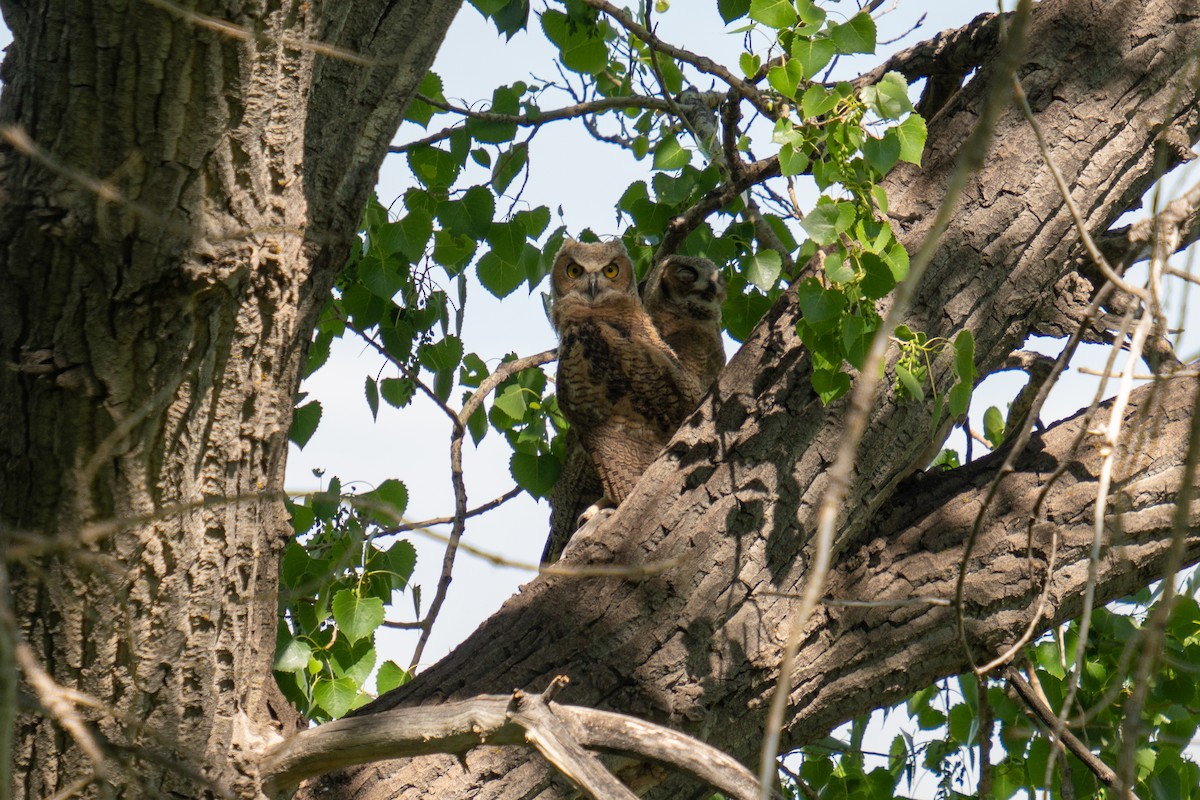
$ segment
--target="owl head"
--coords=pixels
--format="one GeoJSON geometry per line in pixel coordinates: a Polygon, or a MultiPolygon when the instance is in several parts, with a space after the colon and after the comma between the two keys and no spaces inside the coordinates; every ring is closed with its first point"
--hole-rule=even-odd
{"type": "Polygon", "coordinates": [[[659,262],[648,278],[643,291],[645,308],[651,316],[660,311],[670,311],[688,319],[719,321],[727,292],[725,279],[719,267],[713,262],[705,258],[676,255],[671,255],[659,262]]]}
{"type": "MultiPolygon", "coordinates": [[[[560,309],[565,302],[570,305],[600,306],[620,299],[637,296],[637,286],[634,267],[624,246],[619,240],[601,243],[584,243],[567,238],[554,258],[551,274],[552,309],[560,309]]],[[[551,315],[557,329],[559,313],[555,310],[551,315]]]]}

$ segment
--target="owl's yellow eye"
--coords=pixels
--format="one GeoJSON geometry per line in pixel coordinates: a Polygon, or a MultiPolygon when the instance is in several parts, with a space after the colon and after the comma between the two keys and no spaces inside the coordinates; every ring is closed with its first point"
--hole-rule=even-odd
{"type": "Polygon", "coordinates": [[[582,267],[577,263],[572,261],[568,263],[565,269],[565,273],[567,277],[572,279],[577,278],[582,274],[582,267]]]}
{"type": "Polygon", "coordinates": [[[619,272],[619,267],[615,262],[611,262],[603,268],[603,275],[609,279],[615,279],[619,272]]]}

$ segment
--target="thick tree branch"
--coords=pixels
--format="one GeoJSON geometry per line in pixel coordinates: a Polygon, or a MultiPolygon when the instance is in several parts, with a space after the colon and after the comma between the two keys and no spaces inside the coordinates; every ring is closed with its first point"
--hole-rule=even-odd
{"type": "Polygon", "coordinates": [[[301,781],[346,766],[380,760],[439,753],[463,755],[475,747],[504,745],[533,746],[565,772],[580,770],[577,782],[601,781],[600,797],[627,797],[592,772],[600,762],[590,763],[573,748],[582,747],[649,759],[692,774],[717,789],[738,800],[750,800],[758,795],[755,776],[734,759],[690,736],[626,715],[575,706],[551,705],[544,698],[517,692],[510,695],[483,696],[432,706],[395,709],[375,715],[345,718],[301,733],[271,749],[262,759],[261,774],[265,792],[273,796],[282,795],[301,781]]]}

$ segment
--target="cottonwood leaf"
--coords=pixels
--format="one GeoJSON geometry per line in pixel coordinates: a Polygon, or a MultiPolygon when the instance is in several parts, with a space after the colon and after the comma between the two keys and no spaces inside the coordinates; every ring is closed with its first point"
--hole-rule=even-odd
{"type": "Polygon", "coordinates": [[[353,642],[372,634],[384,620],[384,604],[378,597],[365,597],[350,589],[342,589],[335,594],[331,604],[334,618],[341,632],[353,642]]]}

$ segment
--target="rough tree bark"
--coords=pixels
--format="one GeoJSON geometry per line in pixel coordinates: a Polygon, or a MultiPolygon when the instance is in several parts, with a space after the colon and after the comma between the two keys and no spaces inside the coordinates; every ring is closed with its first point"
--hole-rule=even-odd
{"type": "MultiPolygon", "coordinates": [[[[538,689],[559,673],[571,675],[562,702],[616,709],[671,723],[749,761],[755,756],[796,600],[807,578],[817,509],[843,428],[845,401],[823,409],[809,386],[810,363],[793,333],[797,307],[792,296],[782,299],[732,360],[713,391],[631,496],[604,526],[569,549],[563,563],[604,562],[635,564],[679,559],[678,565],[646,580],[537,578],[442,662],[361,712],[523,687],[538,689]]],[[[1154,145],[1165,134],[1195,142],[1199,128],[1196,40],[1200,40],[1200,3],[1130,0],[1101,4],[1076,0],[1049,0],[1036,6],[1019,75],[1045,137],[1094,235],[1136,204],[1174,152],[1154,145]]],[[[980,374],[992,373],[1071,292],[1092,287],[1082,276],[1083,247],[1027,122],[1011,108],[998,123],[987,162],[971,181],[915,300],[908,322],[933,337],[973,331],[980,374]]],[[[994,458],[946,476],[928,476],[901,494],[896,487],[922,465],[930,444],[931,410],[884,393],[874,406],[836,538],[841,557],[828,589],[837,597],[949,597],[979,490],[995,473],[994,458]]],[[[1094,491],[1095,446],[1073,455],[1066,446],[1081,420],[1043,438],[1007,481],[975,553],[967,596],[975,649],[988,654],[1012,639],[1031,618],[1050,527],[1059,526],[1063,549],[1043,627],[1078,611],[1082,586],[1078,548],[1094,491]],[[1049,461],[1071,459],[1070,480],[1060,481],[1034,531],[1033,562],[1024,558],[1026,526],[1049,461]]],[[[839,722],[969,666],[954,630],[953,610],[917,606],[886,610],[825,610],[810,621],[796,670],[786,745],[811,741],[839,722]]],[[[1111,599],[1149,581],[1162,560],[1195,391],[1194,379],[1164,391],[1160,410],[1129,417],[1136,449],[1123,456],[1122,518],[1110,522],[1129,536],[1105,560],[1099,596],[1111,599]]],[[[465,759],[429,757],[359,768],[312,783],[301,797],[555,798],[563,789],[535,755],[498,749],[475,751],[465,759]]],[[[977,74],[932,117],[924,166],[896,171],[887,181],[892,214],[911,253],[927,235],[960,148],[975,124],[999,46],[993,37],[977,38],[977,74]]],[[[638,787],[656,798],[694,795],[655,772],[641,772],[638,787]]],[[[945,358],[933,370],[939,388],[949,383],[945,358]]],[[[1189,562],[1200,556],[1194,526],[1187,543],[1189,562]]]]}
{"type": "MultiPolygon", "coordinates": [[[[290,531],[281,501],[287,436],[300,365],[320,306],[347,255],[362,208],[405,105],[425,74],[462,0],[311,2],[87,2],[5,0],[0,6],[15,40],[4,62],[0,117],[6,143],[0,151],[0,401],[0,528],[11,571],[11,597],[25,641],[61,686],[91,695],[115,714],[95,713],[94,736],[112,765],[127,764],[125,796],[206,796],[221,789],[250,795],[253,759],[295,716],[278,695],[271,672],[276,632],[277,557],[290,531]]],[[[88,784],[95,767],[44,712],[20,716],[13,746],[15,797],[41,797],[88,784]]]]}

